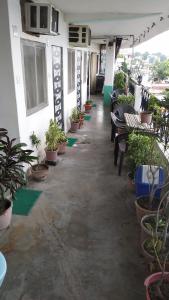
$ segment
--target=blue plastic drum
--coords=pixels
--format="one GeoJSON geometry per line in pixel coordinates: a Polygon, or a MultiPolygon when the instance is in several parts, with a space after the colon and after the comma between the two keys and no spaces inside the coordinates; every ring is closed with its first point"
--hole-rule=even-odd
{"type": "MultiPolygon", "coordinates": [[[[150,166],[146,165],[140,165],[136,170],[135,176],[136,194],[137,197],[143,196],[147,196],[149,195],[152,188],[152,183],[151,185],[152,179],[152,173],[150,170],[150,166]]],[[[151,168],[155,167],[157,171],[155,173],[155,179],[153,187],[153,190],[157,189],[155,195],[156,198],[160,199],[161,189],[162,185],[164,184],[165,178],[164,173],[164,169],[161,167],[151,166],[151,168]]]]}

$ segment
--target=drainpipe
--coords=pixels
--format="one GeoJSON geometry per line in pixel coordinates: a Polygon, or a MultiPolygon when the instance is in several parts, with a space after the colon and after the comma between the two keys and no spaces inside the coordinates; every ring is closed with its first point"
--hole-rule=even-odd
{"type": "Polygon", "coordinates": [[[115,69],[115,52],[116,44],[115,40],[111,41],[107,41],[106,50],[106,61],[105,76],[104,87],[103,91],[104,95],[104,103],[105,105],[109,105],[110,103],[110,93],[112,92],[113,88],[114,77],[115,69]]]}

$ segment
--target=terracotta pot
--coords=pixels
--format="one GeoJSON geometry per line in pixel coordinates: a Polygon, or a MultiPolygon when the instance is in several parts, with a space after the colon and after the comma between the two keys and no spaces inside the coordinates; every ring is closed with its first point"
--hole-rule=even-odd
{"type": "Polygon", "coordinates": [[[85,107],[85,112],[90,112],[90,111],[92,107],[92,105],[90,104],[86,104],[84,105],[85,107]]]}
{"type": "Polygon", "coordinates": [[[72,132],[76,132],[79,128],[79,121],[77,122],[71,122],[71,126],[70,131],[72,132]]]}
{"type": "Polygon", "coordinates": [[[144,123],[151,124],[152,120],[152,113],[146,112],[141,112],[140,115],[141,123],[144,123]]]}
{"type": "Polygon", "coordinates": [[[54,151],[50,151],[46,150],[46,161],[52,162],[56,162],[58,159],[58,155],[57,154],[58,150],[54,151]]]}
{"type": "MultiPolygon", "coordinates": [[[[139,225],[141,223],[141,219],[146,215],[154,214],[158,211],[156,210],[152,210],[146,209],[140,206],[138,202],[139,199],[136,199],[135,204],[136,210],[136,214],[139,225]]],[[[160,209],[160,213],[161,213],[163,209],[160,209]]]]}
{"type": "Polygon", "coordinates": [[[64,154],[66,152],[66,148],[67,142],[62,142],[64,143],[60,143],[58,149],[58,154],[61,155],[59,154],[64,154]]]}
{"type": "MultiPolygon", "coordinates": [[[[148,300],[152,300],[150,297],[149,290],[149,286],[153,283],[161,279],[161,274],[163,273],[159,272],[157,273],[155,273],[151,275],[145,280],[144,284],[146,288],[146,299],[148,300]]],[[[169,273],[167,272],[164,273],[167,278],[168,283],[169,281],[169,273]]]]}
{"type": "MultiPolygon", "coordinates": [[[[151,265],[149,264],[153,264],[153,270],[157,272],[158,271],[160,271],[160,269],[157,261],[155,256],[147,252],[147,250],[145,248],[145,242],[148,240],[144,240],[141,245],[142,252],[144,256],[147,263],[147,264],[151,265]]],[[[166,271],[169,271],[169,262],[167,262],[166,265],[166,271]]],[[[165,263],[162,261],[160,261],[161,265],[162,265],[165,263]]]]}
{"type": "Polygon", "coordinates": [[[5,212],[1,215],[0,216],[0,230],[4,229],[10,226],[12,214],[12,208],[13,204],[10,200],[6,200],[6,208],[5,212]]]}
{"type": "Polygon", "coordinates": [[[38,164],[40,165],[35,164],[37,165],[33,165],[31,169],[31,175],[34,180],[39,181],[43,181],[47,178],[48,174],[49,168],[46,164],[38,164]]]}

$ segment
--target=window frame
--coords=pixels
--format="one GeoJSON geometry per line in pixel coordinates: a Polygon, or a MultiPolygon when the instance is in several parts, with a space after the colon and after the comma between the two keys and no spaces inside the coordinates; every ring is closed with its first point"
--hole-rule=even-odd
{"type": "Polygon", "coordinates": [[[49,105],[48,100],[47,78],[47,73],[46,54],[46,44],[30,40],[25,39],[21,39],[21,45],[22,61],[22,65],[24,84],[25,103],[26,107],[26,116],[29,116],[41,110],[49,105]],[[36,99],[37,97],[36,104],[38,105],[34,106],[36,107],[28,108],[28,102],[27,91],[25,73],[24,53],[24,47],[25,45],[31,47],[33,47],[35,52],[34,58],[35,68],[35,78],[36,80],[35,85],[36,99]],[[45,50],[44,51],[44,59],[45,57],[44,66],[45,70],[44,79],[44,102],[39,104],[39,93],[38,84],[37,65],[36,48],[38,47],[45,50]]]}
{"type": "Polygon", "coordinates": [[[75,54],[75,50],[71,48],[68,48],[67,51],[68,67],[67,65],[68,79],[68,83],[67,81],[68,87],[68,94],[72,93],[75,89],[75,78],[76,72],[75,61],[76,57],[75,54]],[[71,54],[71,60],[70,73],[69,71],[69,54],[71,54]],[[69,74],[71,74],[71,78],[69,81],[69,74]],[[73,56],[74,56],[74,62],[72,65],[73,60],[73,56]],[[72,71],[74,71],[74,75],[73,73],[72,71]],[[70,84],[71,81],[71,86],[70,84]],[[72,54],[73,52],[73,55],[72,54]]]}

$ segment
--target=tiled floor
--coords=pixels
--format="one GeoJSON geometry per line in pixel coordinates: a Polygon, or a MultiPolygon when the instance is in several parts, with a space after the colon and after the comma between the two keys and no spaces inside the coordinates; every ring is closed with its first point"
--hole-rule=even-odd
{"type": "Polygon", "coordinates": [[[76,134],[71,135],[79,138],[80,143],[71,148],[67,148],[67,153],[60,157],[58,165],[50,168],[49,177],[44,183],[31,183],[32,187],[44,191],[28,217],[13,216],[12,224],[9,230],[1,237],[0,242],[1,249],[6,257],[8,265],[8,271],[3,285],[0,289],[0,300],[142,300],[146,298],[143,284],[146,273],[143,259],[140,254],[139,242],[140,236],[140,228],[136,221],[134,206],[134,195],[127,189],[127,180],[125,169],[121,178],[117,176],[117,170],[113,165],[113,145],[110,141],[110,114],[108,108],[103,108],[101,97],[95,97],[97,107],[92,109],[92,120],[85,122],[85,126],[76,134]]]}

